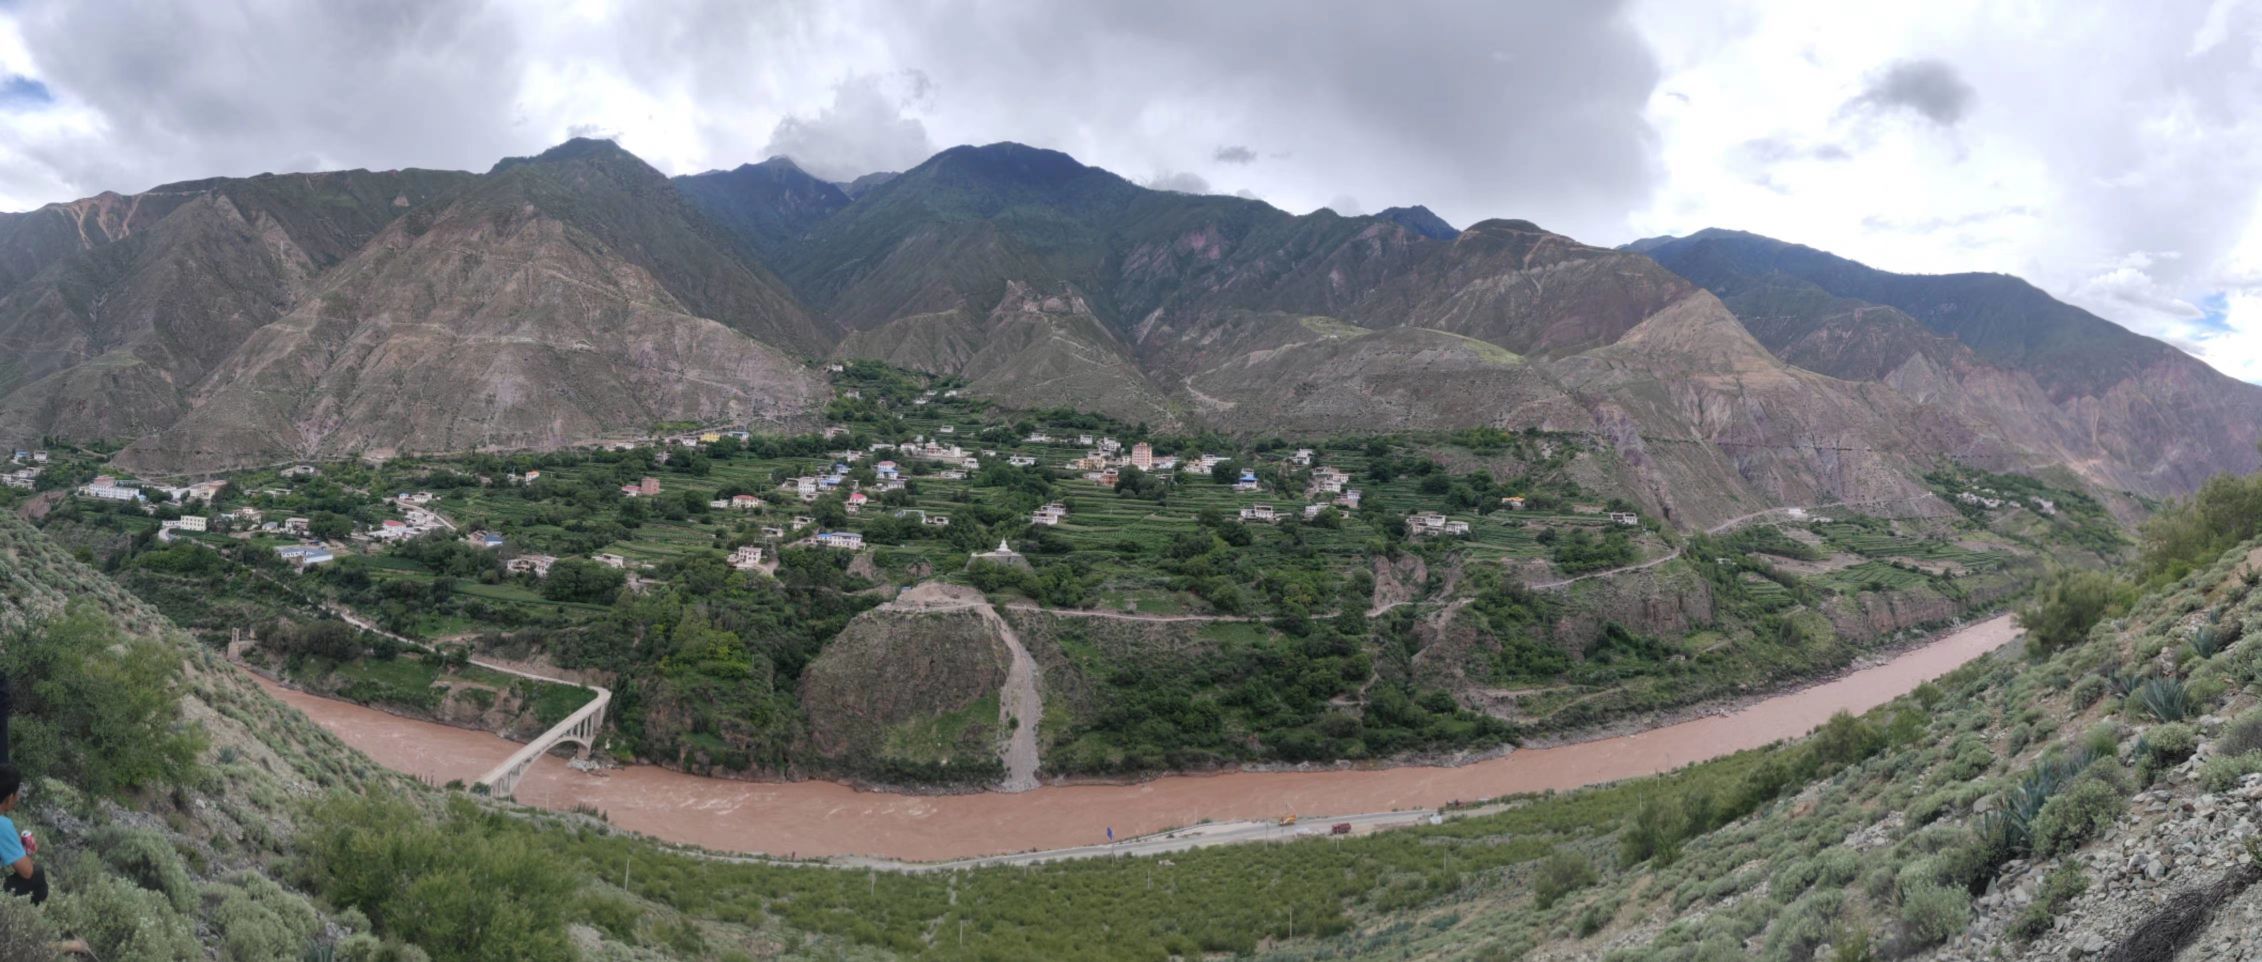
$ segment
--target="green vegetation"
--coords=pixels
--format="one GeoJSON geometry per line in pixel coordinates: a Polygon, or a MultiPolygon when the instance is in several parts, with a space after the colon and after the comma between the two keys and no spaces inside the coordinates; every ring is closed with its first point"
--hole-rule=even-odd
{"type": "Polygon", "coordinates": [[[11,731],[15,759],[28,778],[64,778],[98,795],[119,795],[184,779],[202,743],[198,735],[179,726],[180,667],[176,655],[160,642],[124,634],[92,604],[75,604],[59,618],[17,630],[0,649],[0,668],[15,686],[15,718],[11,731]]]}
{"type": "Polygon", "coordinates": [[[2028,644],[2039,654],[2081,642],[2096,624],[2125,607],[2132,599],[2128,588],[2110,574],[2085,570],[2061,570],[2043,586],[2035,600],[2018,612],[2019,626],[2028,633],[2028,644]]]}

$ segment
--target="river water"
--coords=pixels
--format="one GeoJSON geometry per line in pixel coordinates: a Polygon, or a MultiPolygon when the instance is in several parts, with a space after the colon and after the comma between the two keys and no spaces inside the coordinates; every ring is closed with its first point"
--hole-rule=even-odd
{"type": "MultiPolygon", "coordinates": [[[[1725,715],[1710,715],[1633,734],[1553,747],[1521,750],[1466,766],[1169,776],[1125,785],[1047,785],[1028,792],[930,796],[861,791],[832,782],[751,782],[693,776],[650,766],[633,766],[602,775],[574,771],[559,756],[541,758],[517,787],[518,801],[552,810],[587,806],[603,811],[614,825],[661,839],[726,851],[804,856],[856,855],[926,861],[1096,844],[1112,829],[1118,839],[1202,822],[1422,809],[1522,792],[1563,790],[1660,772],[1807,733],[1840,709],[1860,714],[2007,643],[2018,633],[2007,615],[1961,628],[1876,665],[1821,684],[1767,698],[1725,715]]],[[[493,735],[395,716],[263,682],[267,689],[382,765],[438,782],[475,779],[513,752],[518,745],[493,735]]]]}

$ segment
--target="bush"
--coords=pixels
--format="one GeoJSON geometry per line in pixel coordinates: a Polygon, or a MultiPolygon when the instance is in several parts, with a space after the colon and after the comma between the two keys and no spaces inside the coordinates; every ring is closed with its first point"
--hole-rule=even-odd
{"type": "Polygon", "coordinates": [[[2214,755],[2201,765],[2199,779],[2204,791],[2220,793],[2238,787],[2244,776],[2262,771],[2262,752],[2249,752],[2236,755],[2214,755]]]}
{"type": "Polygon", "coordinates": [[[186,913],[194,908],[196,896],[195,885],[176,850],[163,836],[152,830],[107,826],[92,834],[88,848],[97,853],[111,869],[141,887],[163,895],[176,911],[186,913]]]}
{"type": "Polygon", "coordinates": [[[2178,722],[2154,726],[2140,738],[2138,749],[2141,760],[2148,771],[2155,771],[2181,762],[2192,755],[2198,745],[2198,733],[2191,726],[2178,722]]]}
{"type": "Polygon", "coordinates": [[[2085,708],[2097,702],[2106,693],[2106,680],[2091,674],[2075,683],[2069,691],[2069,702],[2071,707],[2077,710],[2085,708]]]}
{"type": "Polygon", "coordinates": [[[19,632],[0,652],[0,667],[14,683],[14,759],[28,778],[53,777],[97,795],[120,795],[152,785],[177,784],[185,778],[202,744],[201,734],[181,723],[179,708],[180,653],[162,641],[123,634],[91,604],[75,601],[62,616],[19,632]]]}
{"type": "Polygon", "coordinates": [[[242,873],[225,885],[214,887],[211,893],[220,899],[210,918],[220,934],[221,956],[229,962],[297,962],[322,923],[306,900],[281,888],[274,881],[252,873],[242,873]]]}
{"type": "Polygon", "coordinates": [[[38,909],[22,898],[0,898],[0,960],[37,960],[54,958],[55,954],[48,946],[60,937],[54,924],[38,909]]]}
{"type": "Polygon", "coordinates": [[[1937,945],[1965,928],[1971,920],[1971,896],[1967,890],[1923,881],[1919,881],[1904,887],[1901,893],[1900,921],[1911,945],[1919,948],[1937,945]]]}
{"type": "Polygon", "coordinates": [[[2088,778],[2080,781],[2071,788],[2050,798],[2035,817],[2030,830],[2033,851],[2039,857],[2045,858],[2073,850],[2111,826],[2125,807],[2125,800],[2113,786],[2098,778],[2088,778]]]}
{"type": "Polygon", "coordinates": [[[2055,869],[2043,881],[2034,901],[2015,918],[2011,926],[2013,934],[2023,939],[2032,939],[2049,931],[2055,919],[2071,901],[2087,890],[2089,880],[2078,866],[2067,865],[2055,869]]]}
{"type": "Polygon", "coordinates": [[[115,876],[103,875],[76,882],[73,887],[55,896],[46,907],[56,926],[86,941],[100,959],[133,959],[137,962],[188,962],[205,959],[189,919],[175,912],[163,896],[115,876]]]}
{"type": "Polygon", "coordinates": [[[2125,609],[2131,599],[2130,588],[2112,576],[2088,570],[2059,571],[2040,590],[2035,601],[2017,613],[2018,625],[2028,633],[2028,650],[2037,655],[2043,655],[2085,640],[2093,627],[2101,621],[2125,609]]]}
{"type": "Polygon", "coordinates": [[[2214,749],[2218,753],[2224,755],[2242,755],[2262,751],[2262,709],[2241,715],[2225,726],[2214,749]]]}
{"type": "Polygon", "coordinates": [[[1583,856],[1556,850],[1542,863],[1536,872],[1533,884],[1535,905],[1541,909],[1549,908],[1565,895],[1593,884],[1598,877],[1590,861],[1583,856]]]}
{"type": "Polygon", "coordinates": [[[344,938],[336,946],[332,962],[429,962],[429,956],[417,947],[394,942],[385,942],[368,933],[357,933],[344,938]]]}
{"type": "Polygon", "coordinates": [[[331,903],[362,910],[380,933],[428,948],[442,962],[565,962],[575,957],[565,930],[565,910],[580,882],[565,864],[503,815],[482,815],[467,801],[453,803],[443,825],[434,825],[410,804],[396,798],[337,796],[316,807],[300,848],[305,873],[331,903]]]}
{"type": "Polygon", "coordinates": [[[1689,821],[1678,799],[1652,797],[1644,802],[1630,818],[1620,837],[1620,859],[1622,865],[1629,866],[1652,860],[1660,867],[1670,865],[1677,857],[1680,843],[1689,831],[1689,821]]]}

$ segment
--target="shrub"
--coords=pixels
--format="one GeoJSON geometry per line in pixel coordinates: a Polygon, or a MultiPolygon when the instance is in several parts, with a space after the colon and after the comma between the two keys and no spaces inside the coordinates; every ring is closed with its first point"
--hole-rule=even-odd
{"type": "Polygon", "coordinates": [[[1679,845],[1689,828],[1685,812],[1676,799],[1653,797],[1644,801],[1630,818],[1620,837],[1620,859],[1622,865],[1629,866],[1653,860],[1661,867],[1672,863],[1678,854],[1679,845]]]}
{"type": "Polygon", "coordinates": [[[1535,905],[1542,909],[1549,908],[1565,895],[1595,883],[1597,875],[1590,861],[1581,856],[1557,849],[1542,863],[1536,872],[1533,884],[1535,905]]]}
{"type": "Polygon", "coordinates": [[[2243,714],[2226,725],[2218,739],[2214,750],[2220,754],[2229,755],[2241,755],[2262,750],[2262,709],[2243,714]]]}
{"type": "Polygon", "coordinates": [[[2135,702],[2159,722],[2179,722],[2189,715],[2191,702],[2183,682],[2170,678],[2150,678],[2139,684],[2134,693],[2135,702]]]}
{"type": "Polygon", "coordinates": [[[1971,920],[1971,896],[1967,890],[1928,882],[1919,881],[1904,887],[1901,893],[1900,921],[1911,945],[1920,948],[1939,944],[1966,927],[1971,920]]]}
{"type": "Polygon", "coordinates": [[[2178,722],[2156,725],[2143,735],[2139,742],[2138,751],[2146,770],[2157,770],[2182,762],[2197,750],[2198,734],[2191,726],[2178,722]]]}
{"type": "Polygon", "coordinates": [[[2236,755],[2215,754],[2202,764],[2199,773],[2199,780],[2204,790],[2210,792],[2224,792],[2237,787],[2245,775],[2262,772],[2262,752],[2249,752],[2236,755]]]}
{"type": "Polygon", "coordinates": [[[337,944],[334,955],[334,962],[429,962],[429,956],[419,948],[395,942],[385,942],[368,933],[357,933],[342,940],[337,944]]]}
{"type": "Polygon", "coordinates": [[[177,911],[187,913],[195,907],[196,887],[178,853],[164,837],[155,831],[107,825],[91,835],[88,848],[97,853],[111,869],[143,888],[163,895],[177,911]]]}
{"type": "Polygon", "coordinates": [[[24,629],[0,649],[0,667],[14,683],[14,759],[28,778],[54,777],[97,795],[118,795],[153,785],[182,782],[201,748],[201,734],[182,725],[179,715],[180,654],[162,641],[120,633],[91,603],[75,602],[58,618],[24,629]]]}
{"type": "Polygon", "coordinates": [[[243,872],[226,885],[213,887],[220,900],[210,918],[219,931],[223,958],[233,962],[297,962],[312,937],[320,930],[321,922],[313,909],[303,898],[284,890],[269,878],[243,872]]]}
{"type": "Polygon", "coordinates": [[[2091,674],[2075,683],[2069,691],[2069,702],[2071,707],[2077,710],[2085,708],[2097,702],[2106,693],[2107,685],[2105,679],[2091,674]]]}
{"type": "Polygon", "coordinates": [[[564,962],[575,957],[564,927],[564,912],[580,882],[564,863],[502,816],[483,816],[467,801],[452,803],[445,824],[435,826],[411,805],[396,798],[337,796],[317,806],[300,846],[303,869],[332,904],[362,910],[381,934],[429,948],[441,962],[564,962]]]}
{"type": "Polygon", "coordinates": [[[2066,865],[2053,870],[2043,881],[2034,900],[2012,921],[2011,932],[2020,938],[2030,940],[2048,931],[2055,919],[2071,901],[2087,890],[2089,880],[2078,866],[2066,865]]]}
{"type": "Polygon", "coordinates": [[[2071,788],[2048,799],[2033,820],[2030,831],[2034,854],[2045,858],[2072,850],[2110,827],[2125,807],[2125,800],[2114,787],[2100,779],[2090,778],[2079,781],[2071,788]]]}
{"type": "Polygon", "coordinates": [[[175,912],[163,896],[115,876],[102,875],[75,883],[70,889],[55,896],[46,907],[56,926],[86,941],[100,959],[133,959],[137,962],[188,962],[205,958],[189,919],[175,912]]]}
{"type": "Polygon", "coordinates": [[[2018,625],[2028,633],[2028,649],[2034,654],[2043,655],[2085,640],[2095,624],[2124,609],[2132,598],[2129,587],[2110,575],[2086,570],[2059,571],[2040,589],[2035,602],[2017,612],[2018,625]]]}
{"type": "Polygon", "coordinates": [[[49,946],[60,937],[54,924],[37,908],[22,898],[0,898],[0,959],[15,961],[53,958],[55,954],[49,946]]]}

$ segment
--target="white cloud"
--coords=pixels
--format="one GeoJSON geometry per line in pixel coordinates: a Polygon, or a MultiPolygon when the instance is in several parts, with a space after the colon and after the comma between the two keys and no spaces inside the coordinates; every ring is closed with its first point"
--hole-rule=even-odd
{"type": "MultiPolygon", "coordinates": [[[[2255,338],[2222,334],[2200,305],[2237,286],[2233,252],[2259,231],[2254,219],[2262,192],[2262,74],[2253,5],[2191,1],[2105,7],[1921,0],[1882,8],[1751,0],[1702,8],[1649,0],[1633,13],[1666,71],[1648,110],[1663,142],[1665,179],[1654,204],[1634,215],[1634,236],[1728,225],[1819,247],[1891,270],[1927,272],[1978,270],[2019,274],[2060,297],[2251,378],[2262,369],[2255,338]],[[1907,64],[1934,64],[1912,80],[1907,64]],[[1849,104],[1907,110],[1844,109],[1849,104]]],[[[2230,297],[2232,318],[2255,316],[2250,302],[2230,297]]]]}

